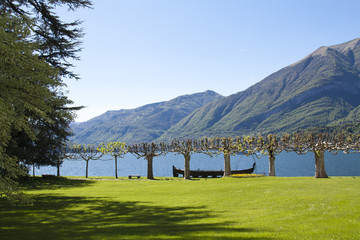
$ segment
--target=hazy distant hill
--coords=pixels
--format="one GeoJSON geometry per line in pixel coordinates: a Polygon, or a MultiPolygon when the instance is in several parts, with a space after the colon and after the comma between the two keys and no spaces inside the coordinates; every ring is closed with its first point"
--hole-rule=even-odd
{"type": "Polygon", "coordinates": [[[230,136],[274,132],[286,132],[320,125],[335,124],[339,122],[356,120],[360,119],[360,38],[345,43],[327,47],[321,47],[300,61],[278,71],[246,90],[218,100],[196,110],[164,133],[160,139],[164,139],[209,136],[230,136]]]}
{"type": "Polygon", "coordinates": [[[167,130],[196,109],[201,107],[215,100],[223,97],[213,91],[205,91],[205,92],[181,96],[171,100],[157,103],[150,104],[134,109],[113,111],[109,111],[86,122],[72,125],[74,135],[70,140],[76,143],[96,143],[114,141],[120,141],[130,143],[144,141],[152,141],[158,138],[167,130]]]}

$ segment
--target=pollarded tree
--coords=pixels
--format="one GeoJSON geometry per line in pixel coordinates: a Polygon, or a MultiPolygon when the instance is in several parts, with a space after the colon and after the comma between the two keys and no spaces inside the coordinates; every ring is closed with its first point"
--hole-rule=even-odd
{"type": "Polygon", "coordinates": [[[228,137],[223,137],[225,138],[214,138],[213,141],[213,145],[216,150],[217,148],[218,153],[223,153],[224,157],[224,177],[227,177],[231,175],[231,155],[234,154],[239,153],[239,149],[237,145],[234,142],[232,138],[228,137]]]}
{"type": "Polygon", "coordinates": [[[73,152],[77,154],[75,155],[86,161],[86,173],[85,177],[88,178],[88,174],[89,162],[91,160],[97,160],[103,156],[103,153],[100,151],[99,150],[97,146],[90,144],[85,144],[81,145],[74,145],[72,149],[73,152]]]}
{"type": "Polygon", "coordinates": [[[189,139],[187,140],[180,140],[174,139],[171,143],[169,147],[169,152],[173,152],[176,154],[182,154],[184,157],[184,179],[189,179],[191,178],[190,173],[190,164],[191,154],[201,151],[199,150],[201,149],[199,144],[200,142],[189,139]]]}
{"type": "Polygon", "coordinates": [[[334,133],[332,136],[326,133],[321,133],[317,134],[311,133],[297,133],[288,137],[289,141],[287,144],[287,148],[290,149],[298,154],[305,154],[309,152],[313,152],[315,159],[315,178],[327,178],[328,176],[326,172],[325,165],[325,158],[324,160],[325,150],[334,153],[338,153],[336,152],[340,150],[335,148],[336,144],[336,139],[334,133]]]}
{"type": "Polygon", "coordinates": [[[160,143],[162,144],[157,144],[153,142],[151,143],[145,143],[135,144],[128,146],[128,152],[132,153],[134,155],[139,159],[140,158],[145,158],[147,161],[147,179],[154,179],[153,172],[153,158],[164,154],[168,151],[168,147],[166,144],[160,143]]]}
{"type": "Polygon", "coordinates": [[[255,151],[260,152],[260,153],[268,156],[269,164],[269,176],[276,176],[275,169],[275,163],[276,155],[280,154],[285,149],[282,143],[284,142],[278,140],[277,136],[272,134],[268,134],[267,136],[259,136],[257,139],[257,143],[255,151]]]}
{"type": "Polygon", "coordinates": [[[190,161],[191,155],[195,150],[195,148],[193,146],[193,141],[189,139],[190,140],[180,140],[174,139],[171,143],[169,147],[170,151],[176,154],[182,154],[184,157],[184,179],[190,179],[190,161]]]}
{"type": "Polygon", "coordinates": [[[173,152],[178,154],[182,154],[184,157],[184,179],[191,179],[190,172],[190,163],[191,155],[195,153],[201,153],[206,154],[212,157],[215,153],[214,152],[214,145],[212,140],[208,138],[203,138],[199,140],[190,140],[192,139],[184,140],[176,140],[178,139],[173,140],[166,151],[164,151],[165,153],[169,152],[173,152]]]}
{"type": "Polygon", "coordinates": [[[231,155],[242,154],[248,156],[249,156],[255,153],[256,145],[256,139],[253,137],[243,137],[245,138],[237,137],[235,140],[229,137],[225,137],[227,138],[215,138],[212,140],[211,149],[216,149],[217,153],[223,153],[224,157],[224,176],[230,176],[231,174],[231,155]]]}
{"type": "Polygon", "coordinates": [[[100,144],[99,149],[99,151],[103,153],[104,154],[108,154],[114,157],[115,163],[115,177],[118,178],[117,167],[117,161],[119,157],[122,158],[124,157],[128,150],[126,146],[126,143],[118,142],[110,142],[105,145],[104,143],[100,144]]]}
{"type": "Polygon", "coordinates": [[[65,159],[72,159],[76,158],[76,154],[72,149],[72,148],[65,143],[61,145],[55,150],[58,152],[57,163],[56,161],[57,171],[57,175],[59,178],[60,174],[60,167],[62,163],[63,163],[65,159]]]}

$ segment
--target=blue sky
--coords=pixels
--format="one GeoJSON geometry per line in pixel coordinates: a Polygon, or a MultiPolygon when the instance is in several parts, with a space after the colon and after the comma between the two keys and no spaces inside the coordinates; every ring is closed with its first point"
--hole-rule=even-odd
{"type": "Polygon", "coordinates": [[[63,14],[64,19],[79,19],[84,21],[83,27],[86,34],[83,40],[81,60],[76,62],[73,70],[80,75],[81,81],[66,80],[70,98],[78,105],[87,106],[79,111],[77,121],[84,121],[110,110],[129,109],[156,102],[169,100],[180,95],[201,92],[210,89],[226,96],[242,91],[274,72],[303,58],[318,47],[332,45],[344,42],[360,37],[360,1],[356,0],[303,0],[299,1],[291,0],[93,0],[94,8],[63,14]]]}

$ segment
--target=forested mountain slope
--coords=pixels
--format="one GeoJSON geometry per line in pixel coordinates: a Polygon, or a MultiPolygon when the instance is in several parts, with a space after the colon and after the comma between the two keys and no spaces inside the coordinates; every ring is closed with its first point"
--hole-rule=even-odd
{"type": "Polygon", "coordinates": [[[300,61],[284,68],[272,74],[246,90],[215,101],[196,110],[171,128],[157,140],[177,138],[190,138],[206,136],[231,136],[275,132],[286,132],[321,125],[336,124],[337,122],[359,120],[360,114],[360,38],[345,43],[327,47],[321,47],[300,61]]]}

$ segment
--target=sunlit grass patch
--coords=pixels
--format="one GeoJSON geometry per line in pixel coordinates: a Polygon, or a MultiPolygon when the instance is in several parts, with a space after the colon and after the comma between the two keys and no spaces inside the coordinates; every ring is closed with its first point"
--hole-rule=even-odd
{"type": "Polygon", "coordinates": [[[135,179],[130,180],[123,178],[116,182],[112,179],[92,180],[53,179],[49,180],[39,178],[33,179],[22,185],[23,191],[31,195],[35,201],[34,206],[13,207],[0,200],[0,239],[7,239],[179,239],[211,239],[314,239],[318,240],[339,239],[357,239],[360,234],[360,190],[360,177],[334,177],[326,179],[315,179],[311,177],[292,178],[262,177],[254,178],[238,178],[198,179],[194,181],[188,181],[181,178],[156,178],[159,180],[135,179]]]}
{"type": "Polygon", "coordinates": [[[266,175],[263,174],[232,174],[231,177],[243,178],[254,177],[262,177],[266,175]]]}

